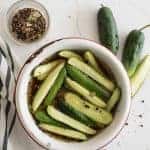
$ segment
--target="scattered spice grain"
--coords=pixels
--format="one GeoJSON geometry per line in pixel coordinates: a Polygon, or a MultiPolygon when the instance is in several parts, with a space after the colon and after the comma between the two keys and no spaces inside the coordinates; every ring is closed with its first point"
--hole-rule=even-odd
{"type": "Polygon", "coordinates": [[[142,118],[144,116],[141,114],[139,114],[138,117],[142,118]]]}
{"type": "Polygon", "coordinates": [[[84,106],[87,108],[89,108],[89,106],[85,104],[84,106]]]}
{"type": "Polygon", "coordinates": [[[144,127],[142,123],[140,126],[142,129],[144,127]]]}

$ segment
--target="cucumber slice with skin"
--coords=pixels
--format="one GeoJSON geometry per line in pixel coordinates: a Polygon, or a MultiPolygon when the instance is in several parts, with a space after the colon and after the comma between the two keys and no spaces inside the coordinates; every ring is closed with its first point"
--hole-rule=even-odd
{"type": "Polygon", "coordinates": [[[98,82],[100,84],[106,88],[110,91],[113,91],[115,87],[115,84],[110,80],[104,77],[97,72],[87,64],[74,57],[73,57],[68,60],[68,64],[69,64],[75,67],[86,74],[94,80],[98,82]]]}
{"type": "Polygon", "coordinates": [[[91,95],[94,94],[85,88],[81,86],[81,85],[67,77],[66,80],[66,82],[71,89],[76,92],[82,96],[87,100],[93,104],[98,106],[101,107],[106,107],[106,103],[100,98],[95,95],[91,95]]]}
{"type": "Polygon", "coordinates": [[[63,50],[57,54],[60,56],[68,59],[72,57],[75,57],[81,60],[83,60],[81,56],[74,52],[70,50],[63,50]]]}
{"type": "Polygon", "coordinates": [[[46,123],[52,125],[53,125],[61,127],[67,127],[67,126],[55,120],[46,114],[46,112],[42,111],[37,111],[34,115],[37,121],[39,121],[41,123],[46,123]]]}
{"type": "Polygon", "coordinates": [[[50,116],[56,120],[61,122],[75,129],[90,135],[96,134],[96,131],[93,129],[78,121],[72,118],[61,112],[52,106],[48,106],[47,111],[50,116]]]}
{"type": "Polygon", "coordinates": [[[59,135],[67,137],[72,139],[81,140],[87,140],[87,136],[84,134],[74,130],[70,129],[62,128],[63,127],[58,127],[53,125],[45,124],[41,123],[43,124],[39,124],[39,126],[42,130],[46,131],[59,135]]]}
{"type": "Polygon", "coordinates": [[[72,107],[66,103],[65,102],[64,100],[59,100],[57,105],[60,110],[64,113],[81,122],[82,123],[83,123],[90,127],[96,127],[96,123],[83,114],[77,111],[72,107]]]}
{"type": "Polygon", "coordinates": [[[51,72],[50,72],[48,76],[43,82],[40,86],[40,87],[35,95],[33,99],[32,108],[33,112],[35,112],[41,104],[48,93],[49,89],[50,90],[54,83],[62,68],[63,68],[65,64],[64,62],[60,64],[51,72]]]}
{"type": "Polygon", "coordinates": [[[109,100],[108,99],[106,110],[110,112],[111,112],[111,111],[120,99],[120,97],[121,93],[119,88],[116,88],[113,93],[109,100]]]}
{"type": "Polygon", "coordinates": [[[136,70],[134,74],[130,79],[131,83],[132,96],[134,96],[136,93],[140,88],[145,79],[150,71],[150,55],[146,55],[141,61],[136,70]]]}
{"type": "Polygon", "coordinates": [[[84,57],[87,62],[98,72],[102,75],[104,76],[104,74],[102,70],[99,66],[95,58],[93,53],[89,51],[87,51],[84,53],[84,57]]]}
{"type": "Polygon", "coordinates": [[[66,75],[66,71],[64,67],[59,74],[55,82],[51,88],[44,102],[44,105],[47,106],[50,104],[52,104],[54,99],[55,99],[56,95],[61,87],[64,81],[66,75]]]}
{"type": "Polygon", "coordinates": [[[66,66],[67,74],[75,81],[76,81],[91,92],[95,93],[97,96],[103,98],[105,101],[108,100],[111,95],[111,93],[103,87],[100,85],[95,81],[90,78],[85,74],[81,72],[81,71],[74,67],[68,64],[66,66]]]}
{"type": "Polygon", "coordinates": [[[97,107],[82,99],[78,96],[76,94],[69,92],[65,94],[64,98],[66,103],[72,107],[76,110],[84,114],[90,118],[91,119],[98,123],[106,125],[110,124],[112,120],[112,116],[111,113],[108,112],[101,108],[97,107]]]}
{"type": "Polygon", "coordinates": [[[60,60],[57,60],[50,62],[49,63],[40,65],[35,68],[33,72],[33,77],[35,77],[39,80],[44,80],[48,75],[51,70],[55,68],[53,67],[55,67],[60,63],[64,61],[63,59],[58,59],[60,60]]]}

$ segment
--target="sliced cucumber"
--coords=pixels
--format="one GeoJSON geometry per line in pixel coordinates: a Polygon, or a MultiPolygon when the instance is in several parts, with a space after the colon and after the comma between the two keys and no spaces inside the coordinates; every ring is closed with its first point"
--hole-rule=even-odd
{"type": "Polygon", "coordinates": [[[88,134],[92,134],[90,135],[96,134],[96,131],[93,129],[78,121],[70,117],[59,111],[52,106],[48,106],[47,111],[50,116],[56,120],[61,122],[75,129],[85,133],[88,134]]]}
{"type": "Polygon", "coordinates": [[[84,57],[87,62],[98,72],[102,75],[104,76],[103,70],[100,68],[97,62],[93,53],[89,51],[87,51],[84,53],[84,57]]]}
{"type": "Polygon", "coordinates": [[[71,130],[73,129],[68,129],[60,127],[55,126],[53,125],[45,124],[41,123],[43,124],[39,124],[39,126],[42,130],[51,132],[62,136],[68,137],[73,139],[82,140],[87,140],[87,139],[86,135],[77,131],[71,130]]]}
{"type": "Polygon", "coordinates": [[[62,58],[62,60],[60,59],[58,60],[57,60],[50,62],[46,64],[40,65],[35,68],[33,73],[33,77],[35,77],[39,80],[44,80],[48,75],[50,71],[60,63],[64,61],[62,58]]]}
{"type": "Polygon", "coordinates": [[[120,97],[121,93],[119,88],[116,88],[113,93],[109,100],[108,99],[107,108],[106,106],[107,111],[109,111],[110,112],[114,107],[120,99],[120,97]]]}
{"type": "Polygon", "coordinates": [[[68,59],[72,57],[75,57],[81,60],[82,60],[82,57],[76,53],[70,50],[63,50],[57,54],[60,56],[68,59]]]}
{"type": "Polygon", "coordinates": [[[106,125],[110,124],[112,120],[112,116],[111,113],[108,112],[101,108],[95,106],[89,103],[82,99],[78,96],[77,95],[70,92],[69,92],[65,94],[64,99],[65,97],[65,102],[76,110],[84,114],[90,118],[91,119],[98,123],[106,125]]]}
{"type": "Polygon", "coordinates": [[[94,94],[85,88],[81,86],[81,85],[67,77],[66,80],[66,82],[70,88],[82,96],[86,99],[93,104],[98,106],[101,107],[106,107],[106,103],[100,98],[95,95],[91,95],[94,94]]]}
{"type": "Polygon", "coordinates": [[[35,115],[34,115],[37,121],[39,121],[41,123],[47,123],[48,124],[57,126],[62,127],[67,127],[67,126],[55,120],[46,114],[46,112],[42,111],[36,111],[35,115]]]}
{"type": "Polygon", "coordinates": [[[60,110],[64,113],[81,122],[91,127],[96,127],[96,123],[90,119],[82,113],[81,113],[77,111],[72,107],[66,103],[65,102],[64,100],[59,100],[57,105],[60,110]]]}
{"type": "Polygon", "coordinates": [[[69,64],[77,68],[81,71],[88,75],[90,77],[94,80],[96,81],[103,86],[109,90],[109,91],[113,91],[115,87],[115,84],[113,82],[106,78],[101,75],[92,68],[85,63],[74,57],[73,57],[68,60],[68,64],[69,64]]]}
{"type": "Polygon", "coordinates": [[[93,80],[76,68],[68,64],[66,66],[67,73],[72,79],[76,81],[91,92],[95,93],[97,96],[103,98],[104,100],[108,100],[111,95],[111,93],[103,87],[101,85],[97,84],[97,82],[93,80]]]}
{"type": "Polygon", "coordinates": [[[130,80],[131,82],[132,92],[132,96],[134,96],[138,90],[139,90],[141,86],[148,74],[150,70],[150,55],[146,55],[140,63],[137,68],[134,74],[130,80]]]}
{"type": "Polygon", "coordinates": [[[33,112],[35,112],[43,101],[46,96],[47,95],[49,90],[50,90],[59,74],[62,68],[64,67],[65,63],[63,62],[64,63],[60,63],[55,69],[54,68],[52,72],[50,72],[48,76],[43,82],[35,95],[33,99],[32,108],[33,112]]]}
{"type": "Polygon", "coordinates": [[[55,82],[51,88],[44,102],[44,105],[47,106],[50,104],[52,104],[54,99],[55,99],[56,95],[61,87],[64,81],[66,75],[66,71],[64,67],[59,74],[55,82]]]}

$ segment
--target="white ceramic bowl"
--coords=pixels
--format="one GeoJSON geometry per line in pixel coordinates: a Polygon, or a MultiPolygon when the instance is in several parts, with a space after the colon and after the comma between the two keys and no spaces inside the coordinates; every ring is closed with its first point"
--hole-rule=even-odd
{"type": "Polygon", "coordinates": [[[95,150],[103,147],[110,143],[119,133],[123,127],[128,117],[131,102],[130,93],[130,85],[128,77],[124,68],[118,59],[108,50],[104,47],[94,42],[85,39],[73,38],[63,38],[65,39],[60,39],[52,42],[43,47],[35,53],[28,59],[23,67],[20,72],[17,83],[15,95],[16,101],[16,106],[19,118],[24,128],[33,140],[37,142],[37,143],[45,148],[49,149],[62,150],[95,150]],[[52,55],[62,49],[79,49],[81,50],[90,49],[98,58],[109,66],[113,73],[117,82],[121,89],[122,93],[121,99],[118,106],[112,123],[100,133],[95,136],[87,141],[81,142],[68,142],[49,136],[39,129],[35,123],[29,111],[27,101],[27,89],[29,81],[31,77],[31,71],[40,63],[48,57],[52,55]]]}

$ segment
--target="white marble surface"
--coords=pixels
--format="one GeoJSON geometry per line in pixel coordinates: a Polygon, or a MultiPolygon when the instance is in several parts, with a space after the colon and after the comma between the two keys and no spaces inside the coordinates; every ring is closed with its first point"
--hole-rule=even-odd
{"type": "MultiPolygon", "coordinates": [[[[10,39],[9,39],[4,30],[4,24],[5,18],[4,14],[10,6],[16,0],[0,0],[0,33],[7,41],[10,45],[12,49],[19,68],[29,55],[36,49],[42,45],[52,40],[63,37],[74,36],[78,36],[88,38],[93,40],[98,41],[96,19],[96,14],[98,9],[102,3],[107,6],[111,7],[114,13],[118,25],[120,37],[120,48],[121,50],[125,38],[128,32],[133,29],[138,28],[146,24],[150,23],[150,10],[149,8],[150,4],[150,0],[135,1],[137,0],[72,0],[39,0],[47,9],[50,15],[51,22],[50,31],[45,38],[41,41],[37,43],[30,45],[17,45],[10,39]]],[[[125,127],[117,138],[103,150],[130,150],[134,149],[139,150],[150,150],[150,141],[149,143],[150,135],[149,133],[150,129],[150,102],[149,98],[150,96],[149,92],[150,84],[150,77],[148,77],[142,88],[139,92],[134,98],[132,104],[131,112],[128,121],[128,126],[125,127]],[[142,118],[138,117],[142,113],[142,118]],[[140,102],[144,99],[144,103],[140,102]],[[140,127],[141,124],[144,127],[140,127]]],[[[15,137],[10,146],[12,150],[43,150],[37,145],[25,134],[21,137],[17,137],[18,132],[24,132],[17,120],[13,133],[15,131],[15,137]],[[28,147],[25,146],[27,143],[28,147]]],[[[146,39],[145,42],[143,55],[150,52],[150,29],[147,29],[144,31],[146,39]]]]}

